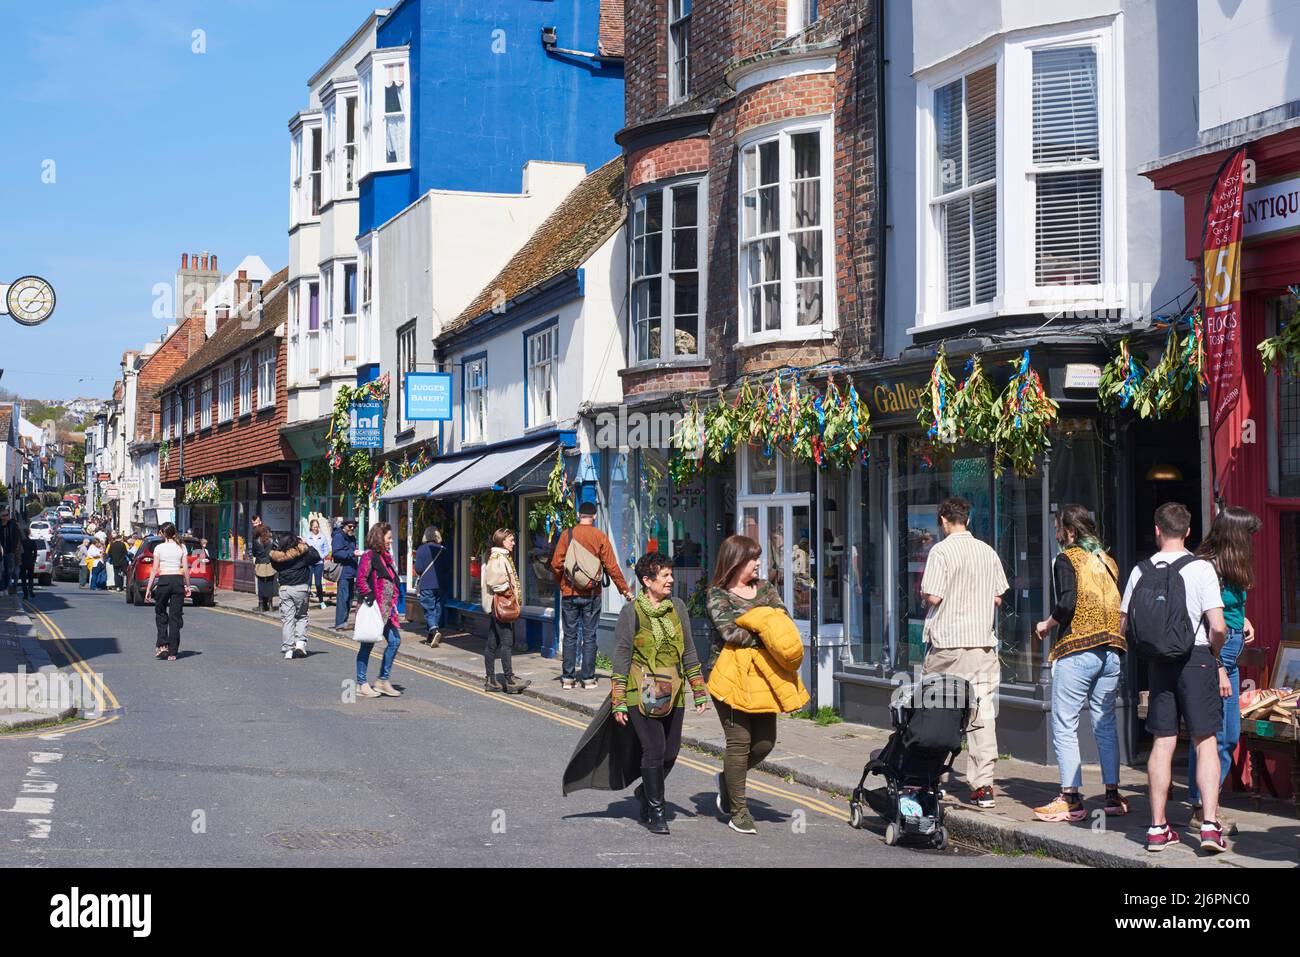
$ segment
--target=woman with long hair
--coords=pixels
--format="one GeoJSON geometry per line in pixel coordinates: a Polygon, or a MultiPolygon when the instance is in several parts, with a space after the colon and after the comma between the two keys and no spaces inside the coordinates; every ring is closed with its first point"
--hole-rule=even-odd
{"type": "MultiPolygon", "coordinates": [[[[1241,722],[1239,695],[1240,687],[1237,660],[1245,645],[1252,643],[1255,637],[1253,626],[1245,614],[1246,594],[1254,583],[1253,536],[1263,527],[1260,519],[1248,510],[1237,506],[1225,506],[1215,517],[1210,529],[1195,554],[1211,563],[1219,574],[1224,621],[1228,634],[1219,654],[1220,666],[1226,673],[1232,693],[1223,699],[1223,722],[1216,736],[1220,760],[1220,788],[1227,777],[1240,736],[1241,722]]],[[[1202,820],[1202,801],[1196,778],[1197,766],[1195,748],[1189,749],[1188,774],[1189,801],[1192,805],[1191,825],[1196,829],[1202,820]]],[[[1217,814],[1218,822],[1227,834],[1237,833],[1236,825],[1220,808],[1217,814]]]]}
{"type": "MultiPolygon", "coordinates": [[[[707,599],[707,607],[714,630],[710,667],[716,666],[723,651],[728,648],[757,648],[763,645],[757,634],[737,624],[737,619],[756,607],[773,607],[788,615],[777,586],[759,576],[761,547],[757,541],[742,535],[731,535],[721,543],[707,599]]],[[[746,774],[763,761],[776,744],[777,709],[758,712],[742,710],[714,696],[714,703],[722,725],[726,742],[722,773],[717,776],[718,795],[716,805],[720,814],[729,817],[729,826],[740,833],[751,834],[758,833],[746,803],[746,774]]]]}
{"type": "Polygon", "coordinates": [[[394,687],[389,680],[394,660],[400,645],[400,622],[396,610],[400,590],[398,573],[391,555],[392,529],[390,523],[380,522],[368,529],[365,541],[365,549],[358,566],[357,585],[360,598],[365,602],[377,602],[385,622],[384,633],[386,644],[379,677],[372,687],[367,681],[368,661],[374,642],[361,642],[356,661],[357,692],[360,697],[399,696],[403,693],[394,687]]]}
{"type": "Polygon", "coordinates": [[[517,609],[522,601],[522,593],[512,557],[516,543],[515,532],[501,527],[492,534],[490,551],[481,573],[481,604],[489,619],[489,636],[485,649],[485,690],[493,692],[504,690],[513,694],[521,693],[531,682],[517,678],[512,669],[513,619],[502,621],[497,599],[505,606],[517,609]],[[504,674],[504,685],[498,682],[496,676],[496,662],[499,657],[504,674]]]}
{"type": "Polygon", "coordinates": [[[153,547],[149,578],[145,591],[145,601],[154,600],[157,637],[155,658],[172,661],[177,659],[181,630],[183,626],[183,600],[191,594],[189,563],[185,546],[179,542],[176,526],[168,521],[159,530],[164,540],[153,547]]]}
{"type": "Polygon", "coordinates": [[[330,537],[322,532],[320,522],[318,518],[313,517],[309,523],[309,532],[305,539],[306,544],[315,550],[319,560],[310,570],[311,583],[314,583],[319,608],[324,609],[326,606],[323,585],[324,561],[330,554],[330,537]]]}
{"type": "Polygon", "coordinates": [[[254,572],[256,580],[256,593],[259,600],[259,611],[268,612],[272,610],[272,599],[278,594],[278,584],[275,571],[270,558],[270,553],[272,546],[272,534],[258,516],[253,516],[253,540],[250,548],[254,561],[254,572]]]}
{"type": "Polygon", "coordinates": [[[1080,711],[1087,706],[1099,755],[1105,792],[1104,814],[1115,816],[1126,814],[1129,806],[1119,791],[1119,752],[1114,708],[1126,644],[1120,629],[1120,597],[1117,564],[1104,549],[1095,524],[1086,507],[1070,503],[1059,510],[1056,519],[1056,538],[1061,549],[1053,566],[1055,602],[1050,616],[1036,625],[1037,638],[1044,641],[1055,627],[1060,631],[1048,657],[1052,676],[1052,727],[1062,791],[1052,802],[1033,810],[1038,819],[1051,822],[1075,822],[1087,817],[1080,793],[1082,773],[1077,733],[1080,711]]]}

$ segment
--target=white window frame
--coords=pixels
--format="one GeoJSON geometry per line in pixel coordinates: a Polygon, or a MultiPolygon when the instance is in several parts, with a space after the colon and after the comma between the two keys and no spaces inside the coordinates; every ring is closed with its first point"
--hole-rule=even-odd
{"type": "Polygon", "coordinates": [[[629,365],[650,365],[663,362],[703,359],[706,353],[705,319],[707,295],[708,177],[691,176],[661,182],[632,192],[628,221],[629,333],[629,365]],[[672,242],[675,225],[675,190],[691,187],[697,190],[696,231],[696,265],[694,270],[672,269],[672,242]],[[637,278],[637,219],[648,197],[655,192],[662,195],[662,230],[659,237],[660,257],[660,272],[637,278]],[[696,349],[694,353],[676,354],[675,273],[692,272],[698,276],[696,349]],[[639,357],[639,333],[635,306],[638,285],[655,282],[660,284],[660,347],[658,356],[639,357]]]}
{"type": "Polygon", "coordinates": [[[213,378],[210,374],[201,379],[199,406],[200,429],[211,428],[212,422],[213,378]]]}
{"type": "Polygon", "coordinates": [[[334,361],[335,352],[333,339],[334,335],[334,299],[333,262],[322,267],[320,274],[320,304],[321,312],[319,324],[320,328],[320,352],[319,361],[322,372],[330,372],[335,368],[334,361]]]}
{"type": "Polygon", "coordinates": [[[185,426],[186,434],[194,434],[196,423],[196,393],[194,384],[190,383],[186,389],[185,399],[186,403],[185,426]]]}
{"type": "Polygon", "coordinates": [[[303,169],[303,131],[301,127],[293,132],[291,136],[291,225],[295,225],[302,221],[303,217],[302,187],[303,169]]]}
{"type": "Polygon", "coordinates": [[[546,327],[525,336],[525,389],[527,408],[525,428],[532,428],[555,422],[558,417],[558,369],[559,363],[558,320],[546,327]],[[550,405],[549,414],[539,416],[539,410],[545,405],[550,405]]]}
{"type": "Polygon", "coordinates": [[[316,379],[321,371],[320,354],[321,294],[319,277],[314,281],[308,280],[307,285],[307,293],[304,299],[305,310],[304,315],[304,322],[306,345],[306,358],[305,363],[307,378],[316,379]],[[311,329],[311,304],[313,286],[315,290],[317,328],[311,329]]]}
{"type": "Polygon", "coordinates": [[[398,424],[398,432],[414,426],[414,422],[406,418],[406,414],[409,410],[406,405],[406,378],[408,373],[416,371],[418,358],[417,320],[413,319],[397,329],[396,335],[397,349],[396,353],[398,378],[396,393],[398,412],[396,420],[398,424]]]}
{"type": "Polygon", "coordinates": [[[480,444],[487,441],[487,430],[486,401],[488,385],[487,356],[479,356],[464,363],[463,370],[463,399],[464,403],[463,422],[464,433],[463,444],[480,444]],[[479,377],[479,387],[471,389],[476,373],[479,377]]]}
{"type": "Polygon", "coordinates": [[[669,104],[674,104],[687,99],[691,92],[690,62],[691,46],[691,24],[692,0],[668,0],[666,14],[668,21],[667,38],[669,104]],[[682,70],[677,69],[680,62],[682,70]]]}
{"type": "Polygon", "coordinates": [[[259,410],[274,406],[276,399],[276,349],[274,345],[261,347],[257,354],[258,396],[257,406],[259,410]]]}
{"type": "Polygon", "coordinates": [[[253,356],[246,354],[239,358],[239,403],[238,414],[242,416],[252,415],[252,407],[253,356]]]}
{"type": "Polygon", "coordinates": [[[372,173],[410,169],[412,114],[412,87],[409,62],[409,48],[404,46],[373,50],[358,64],[358,78],[361,94],[359,107],[361,126],[361,151],[364,167],[357,179],[372,173]],[[388,117],[398,115],[385,113],[385,98],[386,81],[392,70],[401,70],[403,97],[402,103],[403,133],[398,160],[388,162],[386,153],[388,117]]]}
{"type": "Polygon", "coordinates": [[[787,0],[786,35],[791,36],[800,32],[820,20],[822,12],[821,4],[825,0],[787,0]]]}
{"type": "Polygon", "coordinates": [[[218,423],[224,423],[230,421],[233,417],[234,384],[235,376],[235,368],[233,364],[228,364],[221,367],[218,374],[218,423]]]}
{"type": "Polygon", "coordinates": [[[359,140],[360,110],[358,96],[354,90],[345,95],[341,95],[336,102],[342,102],[342,110],[340,116],[342,149],[338,166],[340,179],[338,194],[342,196],[356,196],[359,177],[359,140]],[[353,114],[352,140],[348,140],[348,113],[350,107],[353,114]],[[349,179],[349,168],[352,174],[349,179]]]}
{"type": "Polygon", "coordinates": [[[163,440],[167,440],[171,438],[171,432],[172,408],[170,395],[162,399],[161,406],[161,422],[162,436],[163,440]]]}
{"type": "Polygon", "coordinates": [[[344,368],[354,368],[359,354],[360,343],[358,337],[358,301],[360,294],[359,284],[360,280],[358,264],[355,260],[340,263],[340,323],[339,348],[344,368]],[[348,270],[352,269],[354,294],[351,313],[347,312],[348,284],[348,270]],[[350,334],[352,341],[352,352],[348,353],[348,340],[350,334]]]}
{"type": "Polygon", "coordinates": [[[917,315],[911,333],[1032,312],[1121,312],[1139,306],[1128,286],[1125,156],[1124,45],[1122,17],[1105,17],[1079,24],[1016,31],[995,37],[959,57],[917,73],[917,315]],[[1096,53],[1102,186],[1101,284],[1036,286],[1035,277],[1036,208],[1035,173],[1047,171],[1033,166],[1032,56],[1036,50],[1092,45],[1096,53]],[[935,211],[937,172],[934,96],[938,88],[990,64],[997,64],[997,204],[998,210],[997,293],[992,301],[955,310],[945,310],[941,225],[935,211]]]}
{"type": "Polygon", "coordinates": [[[321,125],[318,123],[305,128],[306,135],[304,141],[306,152],[306,171],[307,186],[305,196],[307,203],[308,219],[317,220],[325,201],[324,190],[324,173],[322,167],[314,165],[316,161],[314,145],[319,145],[323,160],[324,146],[321,125]]]}
{"type": "Polygon", "coordinates": [[[331,100],[323,109],[323,141],[322,148],[323,152],[322,203],[322,208],[332,201],[334,190],[336,129],[335,100],[331,100]]]}
{"type": "Polygon", "coordinates": [[[748,133],[736,146],[740,165],[737,178],[737,287],[740,342],[750,344],[771,341],[796,341],[825,338],[836,329],[836,283],[833,161],[835,148],[833,124],[830,115],[766,125],[748,133]],[[748,150],[771,141],[778,141],[778,230],[780,258],[780,295],[781,323],[778,329],[753,332],[750,312],[744,206],[748,186],[744,173],[745,155],[748,150]],[[796,315],[795,247],[790,222],[792,160],[790,142],[792,136],[809,132],[819,132],[819,189],[822,242],[822,322],[799,327],[796,315]]]}
{"type": "Polygon", "coordinates": [[[182,434],[184,419],[182,391],[178,389],[172,395],[172,424],[173,436],[179,439],[182,434]]]}

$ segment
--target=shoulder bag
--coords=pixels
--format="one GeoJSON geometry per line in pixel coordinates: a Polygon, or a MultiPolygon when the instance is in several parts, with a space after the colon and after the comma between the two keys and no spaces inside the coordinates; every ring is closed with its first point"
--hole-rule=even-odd
{"type": "Polygon", "coordinates": [[[374,563],[372,558],[369,578],[372,592],[360,602],[353,632],[353,640],[359,643],[374,643],[384,639],[384,633],[387,622],[381,608],[379,591],[376,587],[374,563]]]}
{"type": "Polygon", "coordinates": [[[330,581],[336,583],[340,580],[342,572],[342,565],[331,558],[324,561],[323,576],[330,581]]]}

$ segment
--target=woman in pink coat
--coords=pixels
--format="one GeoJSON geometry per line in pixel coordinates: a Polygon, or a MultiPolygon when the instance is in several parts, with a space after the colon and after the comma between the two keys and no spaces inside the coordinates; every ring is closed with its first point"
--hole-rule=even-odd
{"type": "Polygon", "coordinates": [[[389,682],[394,659],[400,644],[400,624],[397,612],[399,592],[399,576],[391,555],[392,531],[390,523],[377,523],[368,530],[365,543],[366,547],[358,565],[357,586],[361,601],[366,603],[377,602],[385,621],[384,634],[386,645],[382,660],[380,675],[373,687],[367,682],[368,661],[374,642],[361,642],[356,661],[357,694],[361,697],[398,696],[403,694],[389,682]]]}

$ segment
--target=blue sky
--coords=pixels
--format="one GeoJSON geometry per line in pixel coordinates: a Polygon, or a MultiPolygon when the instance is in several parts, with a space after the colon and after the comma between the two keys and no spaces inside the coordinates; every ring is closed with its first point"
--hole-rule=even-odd
{"type": "Polygon", "coordinates": [[[307,81],[374,9],[357,0],[130,0],[126,2],[0,0],[5,41],[0,60],[0,283],[31,273],[51,280],[59,301],[53,318],[30,330],[0,315],[0,386],[30,398],[109,397],[123,352],[157,336],[166,324],[154,317],[154,284],[173,282],[181,252],[209,250],[227,271],[247,254],[259,254],[274,271],[287,261],[288,118],[307,105],[307,81]],[[195,29],[205,32],[206,53],[193,53],[195,29]],[[54,183],[42,182],[47,160],[54,160],[54,183]]]}

